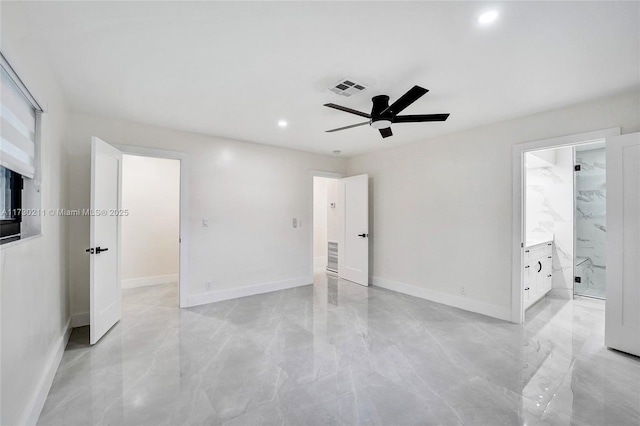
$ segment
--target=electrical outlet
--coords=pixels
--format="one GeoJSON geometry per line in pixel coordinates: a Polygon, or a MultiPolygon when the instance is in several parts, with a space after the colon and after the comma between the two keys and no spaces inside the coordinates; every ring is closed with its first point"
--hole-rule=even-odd
{"type": "Polygon", "coordinates": [[[465,295],[466,295],[466,291],[465,287],[460,287],[460,294],[465,295]]]}
{"type": "Polygon", "coordinates": [[[207,281],[205,284],[206,291],[207,290],[211,290],[212,286],[212,285],[211,281],[207,281]]]}

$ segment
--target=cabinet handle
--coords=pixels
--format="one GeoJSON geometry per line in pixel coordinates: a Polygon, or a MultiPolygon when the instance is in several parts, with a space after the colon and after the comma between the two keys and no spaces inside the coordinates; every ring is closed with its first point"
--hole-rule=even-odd
{"type": "Polygon", "coordinates": [[[530,290],[530,289],[531,288],[527,287],[523,290],[527,291],[530,290]]]}
{"type": "Polygon", "coordinates": [[[548,246],[551,246],[553,244],[551,243],[547,243],[548,246]]]}
{"type": "Polygon", "coordinates": [[[525,268],[526,270],[526,268],[530,268],[530,265],[526,265],[525,268]]]}
{"type": "Polygon", "coordinates": [[[525,253],[529,253],[531,251],[529,250],[525,250],[525,253]]]}
{"type": "Polygon", "coordinates": [[[539,272],[537,273],[541,272],[542,268],[542,265],[540,261],[538,261],[539,269],[537,272],[539,272]]]}
{"type": "Polygon", "coordinates": [[[546,257],[549,259],[550,259],[553,257],[551,256],[546,257]]]}
{"type": "Polygon", "coordinates": [[[552,277],[552,275],[550,274],[548,275],[546,276],[548,277],[552,277]]]}

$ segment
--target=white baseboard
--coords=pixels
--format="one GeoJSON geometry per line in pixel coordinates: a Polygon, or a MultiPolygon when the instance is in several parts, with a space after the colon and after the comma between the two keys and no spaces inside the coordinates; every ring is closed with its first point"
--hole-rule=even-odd
{"type": "Polygon", "coordinates": [[[82,312],[84,313],[73,314],[71,317],[71,328],[75,328],[84,326],[88,326],[90,323],[90,313],[88,312],[82,312]]]}
{"type": "Polygon", "coordinates": [[[121,288],[125,289],[142,287],[162,284],[166,284],[175,283],[179,281],[179,274],[169,274],[171,275],[166,275],[143,277],[139,278],[125,279],[121,280],[121,288]]]}
{"type": "Polygon", "coordinates": [[[54,378],[63,355],[71,333],[71,320],[68,319],[64,333],[58,339],[53,352],[50,356],[48,364],[43,375],[40,380],[32,397],[27,406],[23,424],[29,426],[36,425],[45,403],[47,397],[52,385],[54,378]]]}
{"type": "Polygon", "coordinates": [[[563,299],[572,299],[573,297],[573,289],[559,288],[552,288],[548,294],[551,297],[563,299]]]}
{"type": "Polygon", "coordinates": [[[263,283],[251,285],[244,287],[214,291],[187,296],[187,307],[191,307],[215,302],[233,299],[281,290],[313,284],[313,276],[306,276],[298,278],[274,282],[263,283]]]}
{"type": "Polygon", "coordinates": [[[472,312],[507,321],[511,321],[511,309],[479,301],[465,297],[444,293],[438,292],[423,288],[374,276],[370,280],[372,285],[413,296],[461,309],[472,312]]]}

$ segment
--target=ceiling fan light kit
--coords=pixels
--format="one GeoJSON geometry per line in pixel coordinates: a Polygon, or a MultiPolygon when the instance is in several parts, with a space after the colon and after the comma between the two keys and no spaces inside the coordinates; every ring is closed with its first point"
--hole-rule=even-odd
{"type": "Polygon", "coordinates": [[[329,133],[344,130],[369,124],[373,128],[378,129],[382,137],[385,138],[393,135],[391,128],[391,123],[423,122],[444,121],[448,118],[449,113],[437,114],[409,115],[397,115],[418,99],[428,92],[428,90],[416,85],[398,99],[393,104],[389,105],[389,97],[386,95],[380,95],[372,97],[372,109],[370,114],[365,113],[345,107],[331,103],[324,104],[324,106],[339,110],[363,117],[368,118],[369,121],[334,129],[328,130],[329,133]]]}
{"type": "Polygon", "coordinates": [[[370,124],[372,128],[379,129],[383,129],[390,128],[391,124],[391,120],[382,119],[381,119],[373,121],[373,119],[370,124]]]}
{"type": "Polygon", "coordinates": [[[386,95],[379,95],[372,98],[372,102],[373,104],[371,114],[371,127],[378,129],[385,129],[390,128],[392,121],[393,117],[389,108],[388,101],[389,103],[389,97],[386,95]]]}

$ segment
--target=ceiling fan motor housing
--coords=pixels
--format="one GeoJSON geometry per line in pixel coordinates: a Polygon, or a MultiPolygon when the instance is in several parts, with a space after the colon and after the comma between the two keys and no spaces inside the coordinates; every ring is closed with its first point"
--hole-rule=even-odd
{"type": "Polygon", "coordinates": [[[384,129],[389,128],[392,122],[392,112],[388,111],[384,112],[388,108],[389,104],[389,96],[385,95],[379,95],[372,98],[371,122],[370,123],[371,127],[378,129],[384,129]]]}

